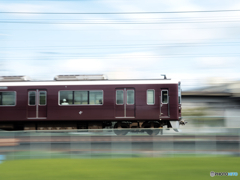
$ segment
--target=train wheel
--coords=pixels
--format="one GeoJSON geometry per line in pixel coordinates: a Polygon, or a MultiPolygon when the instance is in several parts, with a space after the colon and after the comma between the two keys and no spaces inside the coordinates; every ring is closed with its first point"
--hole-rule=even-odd
{"type": "Polygon", "coordinates": [[[124,125],[123,124],[121,128],[118,128],[118,124],[116,123],[114,126],[114,133],[119,136],[123,135],[123,136],[127,134],[129,131],[130,130],[125,130],[122,128],[126,128],[128,127],[124,125]]]}
{"type": "Polygon", "coordinates": [[[160,130],[161,129],[156,129],[152,130],[146,130],[147,134],[153,136],[155,136],[159,134],[160,130]]]}
{"type": "Polygon", "coordinates": [[[122,135],[123,136],[127,134],[128,132],[128,130],[114,130],[114,132],[116,135],[121,136],[122,135]]]}
{"type": "Polygon", "coordinates": [[[144,131],[147,132],[148,135],[155,136],[159,134],[160,130],[161,130],[161,134],[162,134],[162,130],[163,129],[159,129],[160,125],[159,123],[143,122],[145,123],[141,126],[144,128],[148,128],[148,129],[144,131]]]}

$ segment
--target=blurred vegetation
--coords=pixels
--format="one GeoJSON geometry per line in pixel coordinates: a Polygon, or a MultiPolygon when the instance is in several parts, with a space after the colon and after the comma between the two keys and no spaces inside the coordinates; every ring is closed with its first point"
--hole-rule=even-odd
{"type": "Polygon", "coordinates": [[[196,107],[192,108],[183,108],[182,111],[182,116],[191,124],[197,126],[208,126],[223,127],[224,125],[224,118],[222,117],[214,117],[214,115],[209,107],[196,107]]]}
{"type": "Polygon", "coordinates": [[[0,166],[0,178],[7,180],[56,180],[97,180],[118,180],[129,179],[133,180],[135,179],[139,180],[156,179],[176,179],[193,180],[191,179],[200,180],[210,178],[210,171],[221,172],[238,172],[240,165],[240,157],[182,157],[169,158],[163,157],[165,158],[137,158],[115,159],[44,159],[38,160],[12,160],[3,162],[0,166]]]}
{"type": "Polygon", "coordinates": [[[195,107],[193,108],[183,108],[182,111],[182,116],[205,116],[209,113],[207,113],[208,108],[204,107],[195,107]]]}

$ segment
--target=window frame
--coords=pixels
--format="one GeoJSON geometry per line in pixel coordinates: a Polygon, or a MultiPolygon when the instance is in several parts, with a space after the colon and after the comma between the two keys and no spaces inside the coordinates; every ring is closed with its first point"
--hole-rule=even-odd
{"type": "Polygon", "coordinates": [[[0,107],[9,107],[9,106],[13,107],[17,105],[17,92],[15,91],[0,91],[1,92],[14,92],[15,94],[14,105],[0,105],[0,107]]]}
{"type": "MultiPolygon", "coordinates": [[[[72,102],[73,104],[69,104],[67,105],[89,105],[89,104],[90,100],[89,102],[90,97],[89,93],[90,95],[89,90],[75,90],[71,91],[73,92],[73,97],[72,102]],[[75,93],[76,91],[79,92],[83,92],[83,91],[87,92],[87,104],[75,104],[73,103],[75,103],[75,93]]],[[[66,106],[65,104],[64,106],[66,106]]],[[[83,100],[82,101],[83,103],[83,100]]]]}
{"type": "Polygon", "coordinates": [[[126,89],[127,100],[126,103],[128,105],[134,105],[135,103],[135,90],[133,89],[126,89]],[[134,97],[133,95],[134,100],[133,98],[133,103],[131,104],[128,103],[128,93],[127,95],[128,91],[133,91],[134,97]]]}
{"type": "Polygon", "coordinates": [[[36,91],[31,90],[29,91],[28,92],[28,106],[36,106],[37,105],[36,98],[37,100],[37,95],[36,91]],[[34,105],[30,105],[30,95],[29,97],[30,92],[34,92],[35,94],[35,104],[34,105]]]}
{"type": "Polygon", "coordinates": [[[38,96],[39,102],[38,101],[38,106],[46,106],[47,104],[47,91],[45,90],[41,90],[37,91],[39,92],[38,96]],[[45,92],[45,104],[40,104],[40,92],[45,92]]]}
{"type": "Polygon", "coordinates": [[[167,89],[163,89],[162,91],[161,89],[161,103],[164,104],[169,104],[169,94],[167,89]],[[163,95],[163,91],[167,91],[167,103],[163,103],[162,101],[163,95]]]}
{"type": "Polygon", "coordinates": [[[115,104],[118,105],[124,105],[124,89],[116,89],[115,93],[116,95],[115,102],[116,100],[115,104]],[[123,103],[119,104],[117,102],[117,91],[122,91],[123,93],[123,103]]]}
{"type": "Polygon", "coordinates": [[[146,94],[146,101],[147,105],[155,105],[155,89],[147,89],[146,94]],[[153,104],[149,104],[148,101],[148,92],[149,90],[153,90],[153,94],[154,92],[153,97],[153,102],[154,100],[153,104]]]}
{"type": "Polygon", "coordinates": [[[87,105],[103,105],[104,103],[103,104],[104,96],[104,91],[103,90],[87,90],[88,92],[88,97],[89,99],[88,100],[89,104],[87,105]],[[92,92],[97,91],[101,91],[102,93],[102,104],[90,104],[90,91],[92,92]]]}
{"type": "MultiPolygon", "coordinates": [[[[100,106],[104,105],[104,91],[102,90],[59,90],[58,93],[58,105],[61,106],[100,106]],[[60,92],[62,91],[73,91],[71,92],[76,91],[87,91],[88,93],[88,103],[89,103],[89,97],[90,99],[89,95],[90,97],[90,91],[101,91],[102,93],[102,104],[71,104],[65,105],[60,104],[60,92]]],[[[73,103],[74,103],[74,92],[73,94],[73,103]]]]}

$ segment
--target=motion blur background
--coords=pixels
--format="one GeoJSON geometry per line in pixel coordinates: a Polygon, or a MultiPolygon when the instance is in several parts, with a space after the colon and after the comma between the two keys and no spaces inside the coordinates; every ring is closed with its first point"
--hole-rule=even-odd
{"type": "MultiPolygon", "coordinates": [[[[239,117],[240,75],[239,67],[240,63],[239,55],[240,41],[240,2],[236,0],[212,0],[208,1],[186,0],[178,1],[174,0],[164,1],[149,0],[151,1],[99,0],[81,1],[73,0],[67,1],[63,0],[15,1],[0,0],[0,75],[26,75],[37,80],[52,80],[55,75],[64,74],[106,74],[109,79],[154,78],[160,78],[160,74],[166,74],[168,78],[181,80],[183,93],[183,116],[201,116],[214,117],[218,126],[237,127],[232,122],[234,118],[227,119],[226,116],[239,117]]],[[[205,122],[206,118],[201,117],[197,124],[205,122]]]]}
{"type": "Polygon", "coordinates": [[[228,82],[239,80],[239,59],[240,17],[240,2],[236,0],[213,0],[207,1],[187,0],[177,1],[173,0],[165,1],[148,0],[150,1],[98,0],[83,1],[71,0],[67,1],[61,0],[15,1],[0,0],[0,43],[1,75],[27,75],[34,79],[50,79],[59,74],[106,74],[110,78],[159,78],[161,74],[167,74],[168,77],[181,79],[183,91],[202,87],[213,83],[228,82]]]}
{"type": "MultiPolygon", "coordinates": [[[[4,76],[25,75],[29,76],[34,80],[52,80],[56,74],[106,74],[109,79],[138,79],[161,78],[160,74],[166,74],[168,78],[179,79],[182,85],[182,117],[189,122],[178,135],[166,130],[167,139],[150,139],[151,145],[144,144],[144,139],[140,141],[143,145],[139,149],[155,152],[195,153],[220,154],[232,153],[239,155],[240,99],[240,55],[239,51],[240,45],[240,2],[236,0],[206,0],[202,1],[196,0],[147,0],[84,0],[80,1],[74,0],[40,0],[36,1],[24,0],[0,0],[0,75],[4,76]],[[177,146],[175,136],[185,142],[177,146]],[[164,141],[165,145],[160,147],[158,143],[164,141]],[[190,144],[186,144],[187,137],[190,144]],[[223,139],[230,136],[230,139],[223,139]]],[[[11,149],[10,159],[25,157],[41,157],[33,152],[40,146],[30,143],[36,141],[36,135],[26,134],[7,134],[2,133],[1,137],[7,137],[2,142],[2,152],[6,151],[4,143],[10,143],[11,149]],[[30,149],[30,154],[19,155],[13,150],[24,151],[30,149]],[[26,146],[18,146],[20,141],[31,142],[26,146]],[[20,140],[14,137],[23,137],[20,140]]],[[[125,150],[133,156],[137,150],[131,142],[132,138],[130,133],[130,139],[123,139],[125,150]]],[[[69,134],[70,145],[55,147],[59,149],[71,149],[66,154],[75,157],[73,134],[69,134]]],[[[90,137],[100,135],[88,134],[90,139],[84,141],[88,148],[97,150],[102,149],[94,145],[95,140],[90,137]]],[[[45,152],[55,148],[51,143],[52,133],[44,144],[45,152]]],[[[103,136],[110,136],[109,143],[120,142],[106,132],[103,136]]],[[[110,144],[111,153],[115,146],[110,144]]],[[[38,134],[39,137],[47,135],[38,134]]]]}

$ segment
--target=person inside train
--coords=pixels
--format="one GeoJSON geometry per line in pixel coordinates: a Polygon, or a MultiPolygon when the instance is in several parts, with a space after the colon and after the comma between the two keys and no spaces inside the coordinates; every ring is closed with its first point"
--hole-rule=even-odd
{"type": "Polygon", "coordinates": [[[63,99],[63,103],[62,101],[61,105],[69,105],[69,103],[65,100],[67,99],[63,99]]]}

